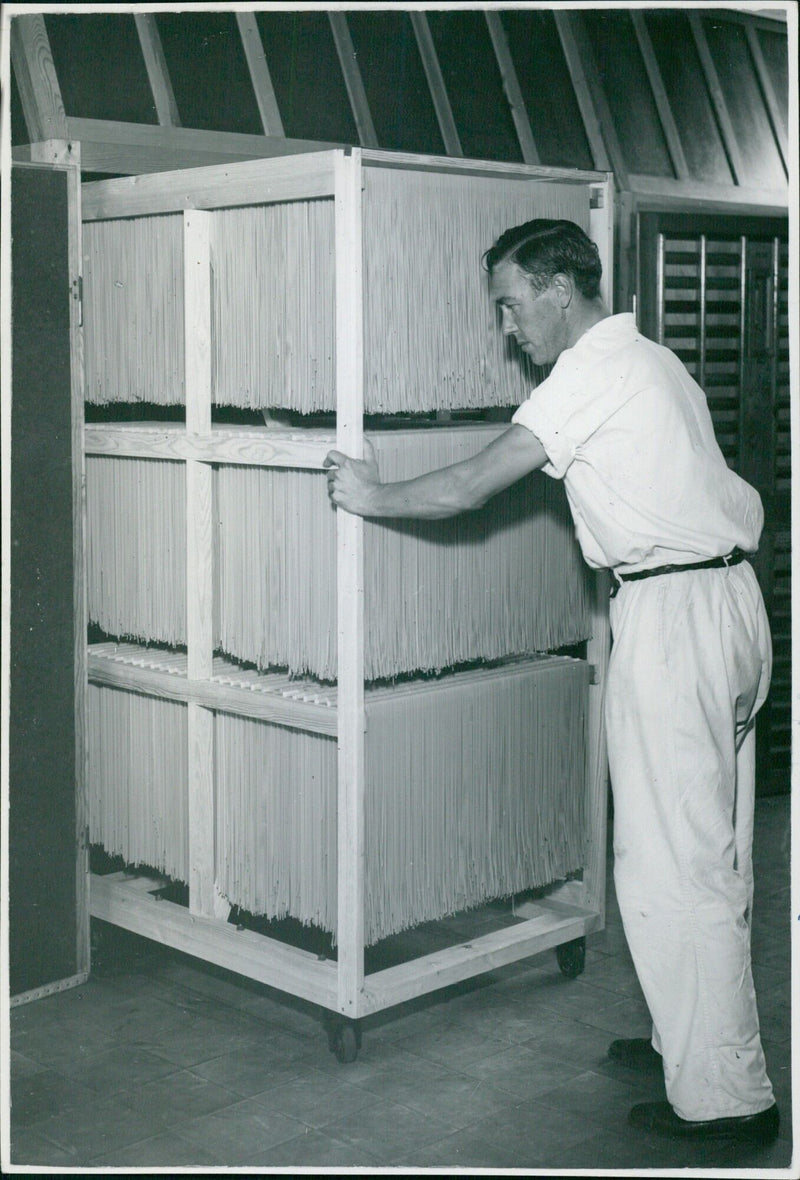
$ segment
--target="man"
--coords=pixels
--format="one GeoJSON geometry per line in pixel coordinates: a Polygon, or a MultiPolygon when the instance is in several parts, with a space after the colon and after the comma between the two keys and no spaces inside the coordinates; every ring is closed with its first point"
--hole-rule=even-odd
{"type": "Polygon", "coordinates": [[[751,851],[754,798],[754,716],[766,696],[771,668],[770,634],[755,574],[744,556],[757,548],[764,515],[756,492],[728,468],[717,445],[704,394],[671,351],[639,336],[632,314],[610,315],[599,294],[601,266],[597,250],[580,228],[568,221],[535,220],[505,232],[486,255],[491,295],[502,311],[502,328],[538,366],[556,362],[551,372],[517,411],[508,430],[472,459],[407,481],[382,485],[372,456],[360,463],[333,451],[326,460],[330,498],[339,508],[368,517],[444,517],[475,508],[532,469],[563,479],[584,557],[591,567],[612,569],[615,583],[610,607],[613,642],[606,697],[608,753],[615,804],[615,883],[626,934],[653,1023],[652,1040],[614,1041],[609,1055],[637,1069],[663,1068],[669,1102],[638,1104],[629,1113],[634,1126],[674,1139],[768,1142],[777,1136],[779,1119],[762,1052],[750,962],[751,851]]]}

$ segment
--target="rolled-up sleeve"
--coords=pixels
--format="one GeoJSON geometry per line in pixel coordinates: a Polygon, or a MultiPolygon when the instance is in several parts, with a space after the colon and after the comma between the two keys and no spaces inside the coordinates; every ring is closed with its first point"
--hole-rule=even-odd
{"type": "Polygon", "coordinates": [[[578,445],[561,424],[555,422],[543,407],[538,388],[532,396],[523,402],[512,417],[512,423],[522,425],[531,431],[540,442],[548,457],[548,463],[543,466],[542,471],[553,478],[563,478],[574,459],[578,445]]]}

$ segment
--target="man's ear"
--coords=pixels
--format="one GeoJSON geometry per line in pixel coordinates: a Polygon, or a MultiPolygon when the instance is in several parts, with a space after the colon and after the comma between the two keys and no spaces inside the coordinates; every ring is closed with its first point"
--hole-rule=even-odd
{"type": "Polygon", "coordinates": [[[556,297],[560,306],[564,309],[570,306],[574,296],[574,284],[569,275],[562,273],[557,273],[552,278],[551,283],[556,293],[556,297]]]}

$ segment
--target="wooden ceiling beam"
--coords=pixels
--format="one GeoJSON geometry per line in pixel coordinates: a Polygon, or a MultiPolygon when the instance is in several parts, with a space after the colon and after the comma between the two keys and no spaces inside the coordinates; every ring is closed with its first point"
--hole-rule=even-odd
{"type": "Polygon", "coordinates": [[[379,146],[372,118],[345,13],[339,11],[327,13],[357,130],[360,146],[374,148],[379,146]]]}
{"type": "Polygon", "coordinates": [[[142,50],[149,82],[155,104],[159,126],[181,126],[181,121],[163,51],[163,47],[155,21],[155,14],[134,14],[136,28],[142,50]]]}
{"type": "Polygon", "coordinates": [[[499,11],[487,11],[485,15],[488,28],[504,89],[514,123],[524,163],[539,164],[540,160],[532,132],[529,118],[499,11]]]}
{"type": "Polygon", "coordinates": [[[409,14],[432,99],[447,156],[463,157],[463,152],[433,40],[425,13],[421,11],[410,11],[409,14]]]}
{"type": "Polygon", "coordinates": [[[268,136],[281,136],[285,134],[269,70],[261,37],[254,12],[236,12],[236,19],[255,96],[264,133],[268,136]]]}
{"type": "Polygon", "coordinates": [[[67,122],[43,14],[11,17],[10,44],[11,58],[20,95],[28,135],[31,142],[67,139],[67,122]]]}

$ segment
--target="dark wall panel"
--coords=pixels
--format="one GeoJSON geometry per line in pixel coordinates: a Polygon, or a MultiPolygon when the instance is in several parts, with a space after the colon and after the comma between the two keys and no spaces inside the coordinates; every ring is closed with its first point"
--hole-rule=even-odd
{"type": "Polygon", "coordinates": [[[264,134],[235,18],[232,14],[212,12],[158,14],[156,21],[178,109],[184,126],[200,129],[264,134]]]}
{"type": "Polygon", "coordinates": [[[502,82],[483,11],[445,12],[430,11],[427,16],[463,151],[467,157],[515,161],[521,161],[522,157],[511,114],[503,93],[502,82]]]}
{"type": "Polygon", "coordinates": [[[15,167],[12,182],[12,339],[11,490],[9,780],[9,829],[10,975],[12,995],[76,974],[76,853],[71,420],[67,185],[64,172],[15,167]]]}
{"type": "Polygon", "coordinates": [[[718,128],[689,23],[685,15],[677,11],[645,11],[645,19],[691,176],[694,180],[730,185],[733,181],[718,128]]]}
{"type": "Polygon", "coordinates": [[[430,154],[444,154],[444,145],[410,19],[407,14],[398,12],[348,12],[347,19],[379,144],[385,149],[430,154]]]}
{"type": "Polygon", "coordinates": [[[310,139],[357,145],[359,140],[327,14],[323,12],[262,12],[256,16],[285,133],[289,137],[310,139]]]}
{"type": "Polygon", "coordinates": [[[545,11],[518,11],[503,11],[502,20],[528,114],[535,143],[542,163],[553,166],[592,169],[594,165],[552,13],[545,11]]]}
{"type": "Polygon", "coordinates": [[[582,13],[600,79],[627,168],[634,173],[674,177],[673,170],[655,102],[630,16],[625,12],[598,9],[582,13]]]}
{"type": "Polygon", "coordinates": [[[738,178],[740,184],[752,187],[781,188],[786,181],[777,146],[763,101],[743,28],[739,23],[714,19],[704,19],[703,25],[717,72],[746,174],[738,178]]]}
{"type": "Polygon", "coordinates": [[[788,131],[788,111],[789,89],[787,39],[785,34],[773,33],[764,29],[758,29],[757,34],[760,45],[774,90],[783,115],[784,128],[788,131]]]}
{"type": "Polygon", "coordinates": [[[70,116],[156,124],[157,116],[133,16],[120,14],[46,15],[45,23],[66,113],[70,116]]]}

